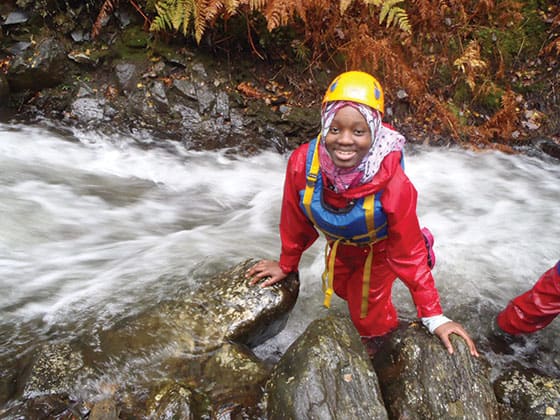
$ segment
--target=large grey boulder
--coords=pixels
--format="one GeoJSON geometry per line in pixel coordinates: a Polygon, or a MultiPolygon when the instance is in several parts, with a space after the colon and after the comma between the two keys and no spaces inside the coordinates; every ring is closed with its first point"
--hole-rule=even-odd
{"type": "Polygon", "coordinates": [[[267,416],[269,420],[284,419],[288,420],[319,419],[323,420],[334,419],[387,419],[387,413],[383,404],[376,375],[364,347],[356,330],[347,316],[331,312],[326,318],[313,321],[306,330],[289,348],[276,366],[266,386],[265,397],[267,416]]]}
{"type": "Polygon", "coordinates": [[[256,261],[246,260],[203,281],[197,288],[189,290],[187,294],[165,302],[133,318],[125,319],[116,327],[101,333],[100,346],[112,355],[123,353],[128,355],[145,353],[172,343],[174,348],[184,354],[196,355],[213,351],[227,342],[233,341],[252,347],[260,344],[282,330],[295,303],[299,292],[299,281],[296,274],[292,274],[282,282],[266,288],[250,285],[244,274],[256,261]]]}
{"type": "Polygon", "coordinates": [[[418,323],[413,323],[406,328],[400,329],[391,334],[375,356],[374,363],[387,409],[391,418],[418,420],[461,419],[483,420],[499,418],[499,408],[489,376],[490,367],[483,357],[477,358],[471,356],[466,343],[459,337],[454,334],[451,338],[455,351],[451,356],[437,337],[431,335],[418,323]]]}
{"type": "Polygon", "coordinates": [[[56,86],[65,79],[69,62],[67,57],[65,48],[61,41],[54,37],[46,37],[14,57],[6,75],[12,92],[27,90],[34,91],[38,91],[45,88],[56,86]]]}

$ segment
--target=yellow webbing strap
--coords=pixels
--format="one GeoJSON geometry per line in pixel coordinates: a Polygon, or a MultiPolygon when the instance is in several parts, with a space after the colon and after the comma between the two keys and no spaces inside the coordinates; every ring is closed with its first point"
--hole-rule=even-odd
{"type": "MultiPolygon", "coordinates": [[[[365,197],[363,205],[368,230],[368,234],[359,236],[373,236],[368,255],[365,262],[362,287],[361,318],[367,317],[369,291],[371,272],[371,268],[373,257],[373,245],[377,240],[383,238],[377,238],[377,230],[384,228],[382,226],[376,229],[374,221],[374,214],[375,194],[365,197]]],[[[325,270],[322,276],[322,287],[325,294],[324,302],[324,306],[329,309],[333,292],[334,270],[337,249],[339,244],[343,238],[337,238],[332,244],[330,254],[328,251],[329,244],[327,243],[325,249],[325,270]]],[[[317,227],[311,211],[311,203],[317,178],[319,171],[319,152],[320,135],[317,139],[312,159],[311,167],[307,177],[307,181],[303,199],[303,204],[312,223],[317,227]]],[[[347,244],[354,245],[352,243],[347,244]]]]}
{"type": "Polygon", "coordinates": [[[365,262],[363,276],[362,289],[361,318],[365,318],[367,316],[368,308],[368,301],[370,284],[371,276],[371,269],[373,257],[373,244],[370,244],[369,248],[369,252],[365,262]]]}
{"type": "Polygon", "coordinates": [[[362,206],[365,211],[365,216],[368,232],[375,231],[374,216],[374,210],[375,194],[372,194],[365,197],[364,200],[363,206],[362,206]]]}
{"type": "Polygon", "coordinates": [[[320,136],[318,136],[315,147],[314,151],[310,170],[307,176],[307,181],[304,193],[303,204],[306,210],[308,216],[313,224],[316,225],[311,209],[311,203],[314,191],[315,185],[319,171],[319,154],[318,152],[320,140],[320,136]]]}
{"type": "MultiPolygon", "coordinates": [[[[340,242],[340,238],[332,243],[330,254],[328,252],[328,244],[326,245],[325,254],[325,266],[326,268],[322,276],[322,284],[325,295],[324,302],[325,307],[329,308],[333,292],[334,270],[334,265],[338,246],[340,242]]],[[[369,292],[371,276],[371,269],[373,258],[373,243],[369,245],[369,252],[364,265],[362,285],[361,318],[367,317],[369,292]]]]}
{"type": "Polygon", "coordinates": [[[335,259],[337,250],[340,240],[335,240],[332,244],[331,250],[329,255],[327,249],[325,250],[327,259],[326,264],[326,269],[322,276],[323,280],[323,288],[325,295],[324,302],[324,306],[328,308],[330,307],[331,298],[333,293],[334,267],[335,259]]]}

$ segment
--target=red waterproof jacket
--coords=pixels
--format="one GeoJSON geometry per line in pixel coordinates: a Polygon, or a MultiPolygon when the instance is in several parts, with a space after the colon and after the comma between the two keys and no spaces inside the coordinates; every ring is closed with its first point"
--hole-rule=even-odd
{"type": "MultiPolygon", "coordinates": [[[[323,189],[324,199],[329,205],[339,208],[345,208],[351,200],[382,191],[381,202],[387,217],[388,233],[385,249],[386,261],[390,268],[409,288],[419,317],[428,317],[442,314],[439,297],[431,271],[427,264],[427,252],[416,213],[417,191],[401,168],[401,152],[392,152],[386,156],[374,178],[368,183],[349,190],[343,193],[336,193],[328,188],[323,189]]],[[[305,188],[306,180],[306,157],[310,143],[306,143],[297,148],[290,157],[287,165],[280,224],[280,231],[282,246],[279,264],[285,273],[297,271],[301,255],[319,236],[313,225],[301,209],[299,192],[305,188]]],[[[323,177],[323,185],[328,185],[328,181],[323,177]]]]}

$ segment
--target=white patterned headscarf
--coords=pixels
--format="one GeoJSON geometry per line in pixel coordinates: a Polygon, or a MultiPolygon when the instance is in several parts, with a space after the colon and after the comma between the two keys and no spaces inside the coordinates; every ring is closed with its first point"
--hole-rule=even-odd
{"type": "Polygon", "coordinates": [[[403,150],[405,139],[400,133],[383,126],[380,112],[362,104],[350,101],[335,101],[329,103],[323,108],[321,116],[321,141],[319,147],[319,158],[321,169],[333,185],[337,192],[345,191],[349,188],[369,182],[378,171],[382,161],[390,152],[403,150]],[[325,140],[335,115],[342,107],[350,106],[358,110],[365,119],[370,130],[372,141],[369,151],[358,165],[352,168],[338,168],[332,160],[325,146],[325,140]]]}

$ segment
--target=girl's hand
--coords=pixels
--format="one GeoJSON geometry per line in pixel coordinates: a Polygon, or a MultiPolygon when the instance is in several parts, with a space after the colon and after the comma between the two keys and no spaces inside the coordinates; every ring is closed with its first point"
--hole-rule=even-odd
{"type": "Polygon", "coordinates": [[[453,354],[454,350],[449,337],[453,333],[458,335],[462,337],[466,342],[472,356],[478,357],[480,353],[478,353],[474,342],[468,334],[460,324],[452,321],[444,323],[434,330],[434,334],[438,336],[445,346],[450,354],[453,354]]]}
{"type": "Polygon", "coordinates": [[[287,274],[282,271],[277,261],[269,260],[261,260],[252,267],[247,271],[246,278],[251,278],[249,284],[254,285],[264,278],[269,277],[264,281],[260,284],[260,287],[266,287],[274,284],[282,280],[287,277],[287,274]]]}

